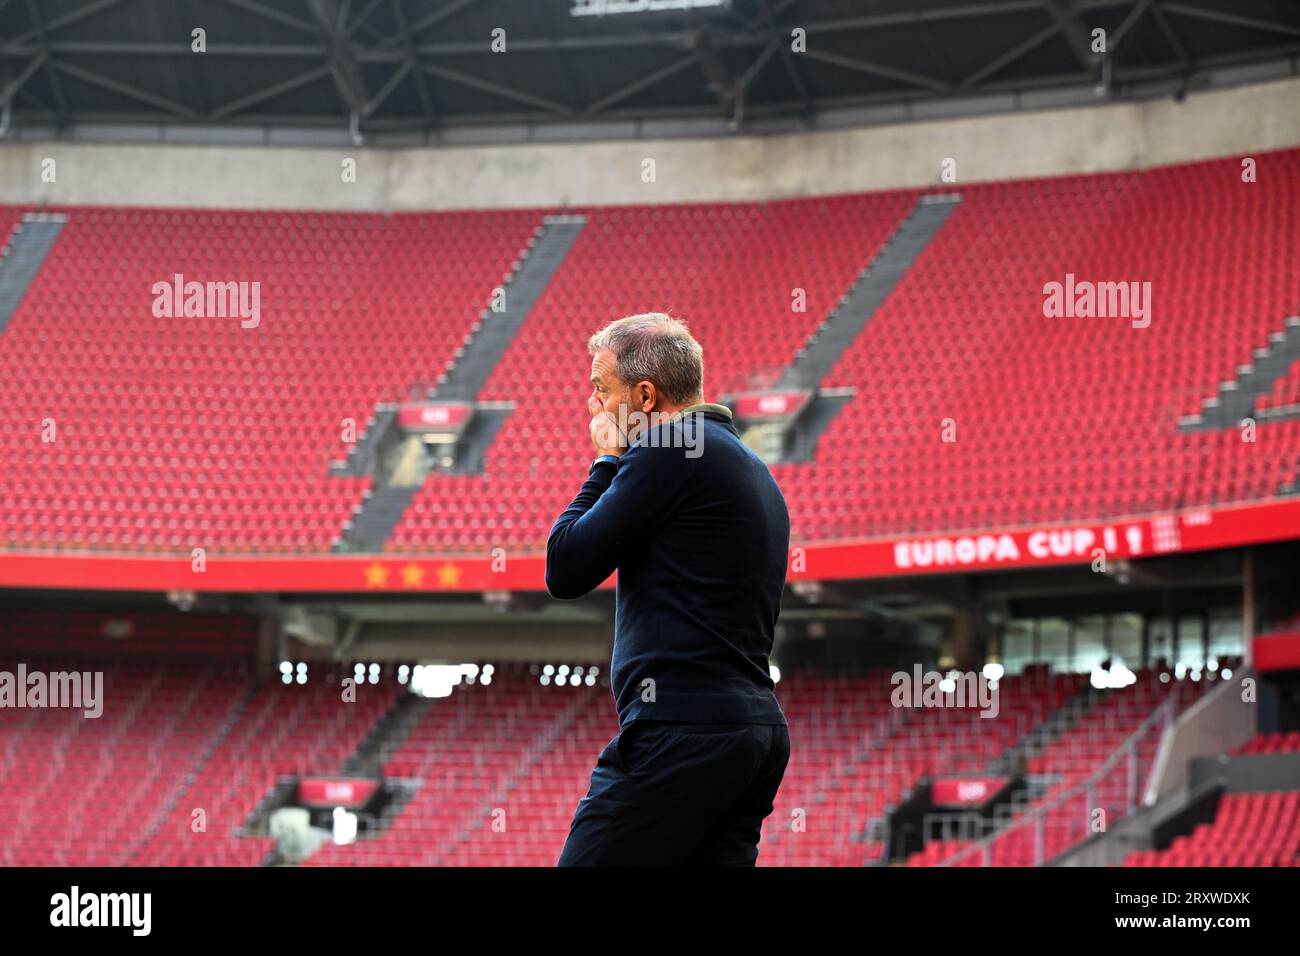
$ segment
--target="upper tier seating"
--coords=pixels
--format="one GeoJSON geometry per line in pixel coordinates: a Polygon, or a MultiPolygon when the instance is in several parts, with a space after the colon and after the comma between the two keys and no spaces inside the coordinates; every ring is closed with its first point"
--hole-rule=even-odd
{"type": "MultiPolygon", "coordinates": [[[[1300,308],[1300,149],[1260,155],[1260,182],[1243,184],[1235,158],[1145,171],[962,186],[962,203],[822,384],[853,387],[857,394],[824,434],[814,462],[774,468],[789,501],[796,541],[1102,518],[1274,496],[1298,472],[1300,420],[1261,424],[1260,440],[1244,443],[1235,429],[1184,433],[1176,427],[1300,308]],[[1135,329],[1127,318],[1045,318],[1044,285],[1080,280],[1150,282],[1150,327],[1135,329]],[[950,418],[958,440],[940,440],[950,418]]],[[[328,462],[345,457],[344,420],[363,428],[377,403],[426,395],[542,220],[545,210],[398,214],[69,209],[67,224],[0,344],[0,547],[321,551],[331,547],[371,479],[328,476],[328,462]],[[153,317],[151,286],[177,273],[188,279],[261,282],[262,325],[244,330],[237,319],[153,317]],[[57,425],[57,441],[41,441],[46,419],[57,425]]],[[[589,223],[478,397],[516,402],[479,476],[432,476],[398,524],[389,548],[484,551],[490,547],[536,548],[586,472],[587,336],[606,321],[633,311],[665,309],[688,319],[706,349],[706,398],[771,384],[905,216],[917,190],[812,199],[586,209],[589,223]],[[798,289],[806,293],[806,312],[791,309],[798,289]]],[[[22,209],[5,208],[0,227],[11,229],[22,209]]]]}

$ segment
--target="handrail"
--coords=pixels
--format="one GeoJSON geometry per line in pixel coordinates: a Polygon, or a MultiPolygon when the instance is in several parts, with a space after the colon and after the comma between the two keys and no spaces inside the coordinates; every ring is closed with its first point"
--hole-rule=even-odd
{"type": "Polygon", "coordinates": [[[1164,700],[1114,751],[1089,777],[1041,805],[1027,812],[1002,829],[980,840],[939,862],[939,866],[955,865],[976,853],[991,853],[992,844],[1003,836],[1031,821],[1040,820],[1063,803],[1086,794],[1102,780],[1118,763],[1121,758],[1129,758],[1140,737],[1147,733],[1158,719],[1168,724],[1173,719],[1174,699],[1172,695],[1164,700]]]}

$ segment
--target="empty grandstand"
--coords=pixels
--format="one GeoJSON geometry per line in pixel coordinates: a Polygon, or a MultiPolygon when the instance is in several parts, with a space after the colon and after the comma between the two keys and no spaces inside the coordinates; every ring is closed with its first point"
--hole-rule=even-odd
{"type": "Polygon", "coordinates": [[[588,336],[617,316],[661,310],[685,320],[705,350],[704,397],[731,408],[744,441],[768,463],[790,509],[791,548],[770,677],[790,727],[793,754],[760,842],[761,867],[941,867],[1039,867],[1294,866],[1300,859],[1300,13],[1262,0],[1230,12],[1193,4],[1066,1],[986,4],[747,0],[694,5],[469,2],[217,3],[200,54],[188,4],[71,0],[50,6],[0,3],[0,728],[0,867],[552,867],[602,748],[620,733],[609,677],[617,575],[577,601],[551,600],[545,585],[547,535],[590,469],[588,336]]]}

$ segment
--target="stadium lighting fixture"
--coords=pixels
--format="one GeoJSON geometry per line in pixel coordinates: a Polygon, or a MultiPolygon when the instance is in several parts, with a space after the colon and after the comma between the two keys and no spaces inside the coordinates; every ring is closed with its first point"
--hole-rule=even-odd
{"type": "Polygon", "coordinates": [[[409,686],[413,692],[418,693],[427,698],[448,698],[464,678],[466,665],[427,664],[425,665],[416,665],[412,672],[409,686]]]}
{"type": "Polygon", "coordinates": [[[636,14],[678,13],[695,11],[712,12],[724,12],[731,8],[731,0],[576,0],[570,10],[570,15],[575,17],[598,16],[614,16],[636,14]]]}
{"type": "Polygon", "coordinates": [[[984,665],[982,671],[983,677],[990,682],[1000,681],[1005,674],[1005,668],[1000,662],[989,662],[984,665]]]}
{"type": "Polygon", "coordinates": [[[333,842],[337,845],[347,845],[355,842],[358,829],[357,816],[341,806],[333,809],[333,828],[332,832],[333,842]]]}
{"type": "Polygon", "coordinates": [[[1137,676],[1122,663],[1113,660],[1109,669],[1100,666],[1094,667],[1091,673],[1090,682],[1095,689],[1120,689],[1130,686],[1136,682],[1137,676]]]}
{"type": "Polygon", "coordinates": [[[769,664],[769,674],[774,684],[780,682],[781,678],[781,673],[779,667],[774,664],[769,664]]]}

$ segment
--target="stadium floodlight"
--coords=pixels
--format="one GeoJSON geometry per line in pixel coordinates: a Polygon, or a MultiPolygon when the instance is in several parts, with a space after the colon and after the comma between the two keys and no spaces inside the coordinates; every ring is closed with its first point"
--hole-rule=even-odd
{"type": "Polygon", "coordinates": [[[727,12],[731,6],[731,0],[574,0],[574,4],[570,9],[570,15],[576,17],[693,12],[727,12]]]}
{"type": "Polygon", "coordinates": [[[544,673],[539,679],[541,685],[546,686],[550,684],[551,679],[549,675],[544,673]]]}
{"type": "Polygon", "coordinates": [[[1137,676],[1121,662],[1113,661],[1109,670],[1110,686],[1113,690],[1133,685],[1137,680],[1137,676]]]}
{"type": "Polygon", "coordinates": [[[1108,669],[1098,666],[1092,669],[1090,681],[1092,686],[1097,689],[1121,689],[1135,683],[1137,679],[1136,675],[1120,662],[1113,661],[1108,669]]]}
{"type": "Polygon", "coordinates": [[[1005,667],[999,662],[990,661],[984,665],[982,672],[983,676],[987,681],[992,682],[1000,681],[1005,674],[1005,667]]]}
{"type": "Polygon", "coordinates": [[[445,698],[451,696],[456,686],[460,684],[464,675],[464,665],[427,664],[416,666],[412,674],[410,685],[411,690],[427,698],[445,698]]]}
{"type": "Polygon", "coordinates": [[[781,679],[781,673],[779,667],[774,664],[769,664],[769,674],[774,684],[779,682],[781,679]]]}
{"type": "Polygon", "coordinates": [[[494,665],[489,663],[483,665],[482,672],[484,676],[489,676],[493,674],[495,670],[494,665]]]}
{"type": "Polygon", "coordinates": [[[356,841],[358,827],[358,820],[355,814],[342,807],[336,807],[333,811],[333,825],[332,832],[333,842],[337,845],[347,845],[356,841]]]}
{"type": "Polygon", "coordinates": [[[288,661],[281,661],[279,670],[283,674],[290,674],[293,669],[292,663],[288,661]]]}

